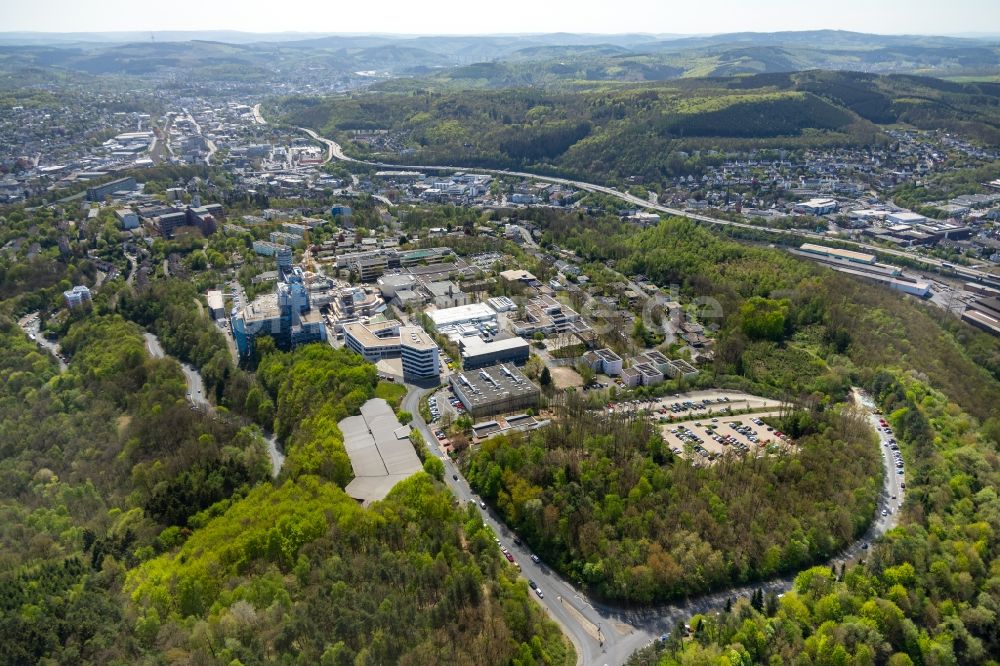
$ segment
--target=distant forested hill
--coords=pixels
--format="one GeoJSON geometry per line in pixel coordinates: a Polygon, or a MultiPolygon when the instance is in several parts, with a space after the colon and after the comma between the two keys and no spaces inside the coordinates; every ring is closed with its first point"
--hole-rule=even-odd
{"type": "MultiPolygon", "coordinates": [[[[578,90],[521,88],[450,91],[421,90],[418,83],[388,85],[378,92],[325,99],[295,97],[281,100],[274,108],[289,123],[312,127],[341,141],[349,154],[378,161],[525,168],[612,181],[636,174],[653,180],[692,172],[691,152],[754,148],[798,148],[875,145],[884,140],[878,125],[898,123],[955,131],[986,143],[1000,143],[1000,83],[962,84],[915,76],[884,76],[846,72],[811,71],[717,78],[691,79],[657,84],[589,86],[578,90]],[[352,130],[389,129],[389,143],[352,143],[352,130]]],[[[500,64],[476,65],[482,76],[492,76],[500,64]]]]}

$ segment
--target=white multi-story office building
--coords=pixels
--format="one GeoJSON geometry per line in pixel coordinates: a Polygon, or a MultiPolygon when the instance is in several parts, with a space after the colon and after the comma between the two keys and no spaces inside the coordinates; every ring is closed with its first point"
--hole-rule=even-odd
{"type": "Polygon", "coordinates": [[[382,322],[369,324],[353,323],[344,326],[345,346],[361,355],[367,360],[374,363],[387,358],[401,358],[404,377],[416,379],[435,377],[440,373],[439,348],[433,339],[417,326],[402,326],[398,320],[388,320],[382,322]]]}
{"type": "Polygon", "coordinates": [[[64,292],[64,297],[67,307],[72,308],[80,307],[83,303],[91,301],[91,293],[88,287],[84,285],[78,285],[64,292]]]}

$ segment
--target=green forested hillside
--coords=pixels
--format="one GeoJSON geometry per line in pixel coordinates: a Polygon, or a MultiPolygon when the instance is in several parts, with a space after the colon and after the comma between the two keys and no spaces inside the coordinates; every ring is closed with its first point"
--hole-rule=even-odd
{"type": "Polygon", "coordinates": [[[613,182],[634,175],[653,180],[690,173],[698,167],[689,154],[696,151],[777,147],[788,149],[835,145],[871,145],[883,141],[876,124],[907,123],[922,128],[944,128],[990,144],[1000,140],[1000,87],[993,84],[962,84],[911,76],[879,76],[859,73],[807,71],[638,85],[594,84],[576,89],[511,87],[501,90],[436,90],[411,82],[402,90],[326,98],[285,98],[273,108],[289,123],[313,128],[340,141],[349,154],[378,161],[525,168],[613,182]],[[352,130],[388,129],[396,141],[387,149],[352,143],[352,130]]]}
{"type": "Polygon", "coordinates": [[[262,441],[251,433],[190,410],[184,400],[184,379],[175,362],[148,359],[139,329],[117,317],[94,317],[75,324],[63,341],[65,351],[73,357],[69,370],[61,375],[16,326],[3,322],[0,340],[3,383],[0,393],[0,476],[2,560],[0,567],[0,636],[0,658],[6,663],[33,663],[44,655],[66,663],[106,663],[110,657],[133,654],[119,595],[122,573],[164,546],[157,536],[171,524],[184,526],[188,516],[265,478],[268,467],[262,441]],[[181,507],[166,501],[165,490],[186,499],[181,507]]]}
{"type": "Polygon", "coordinates": [[[685,642],[682,631],[675,631],[669,640],[634,657],[629,664],[751,663],[880,664],[992,664],[999,650],[997,615],[1000,602],[1000,579],[998,572],[1000,505],[996,489],[1000,479],[1000,462],[996,454],[1000,433],[996,428],[981,429],[978,422],[961,411],[946,397],[915,378],[884,373],[873,377],[870,387],[885,411],[910,462],[906,501],[899,526],[872,548],[864,563],[837,571],[822,567],[808,570],[796,577],[794,590],[784,596],[742,600],[722,613],[692,617],[693,638],[685,642]]]}
{"type": "MultiPolygon", "coordinates": [[[[421,473],[372,509],[362,509],[341,490],[351,472],[336,423],[375,393],[374,370],[355,355],[315,344],[290,354],[271,352],[261,361],[262,386],[250,385],[247,403],[273,403],[277,408],[248,410],[258,417],[274,412],[289,453],[284,475],[274,484],[260,432],[220,409],[214,417],[187,406],[184,377],[175,361],[149,359],[139,327],[117,316],[89,313],[70,323],[61,343],[72,361],[64,374],[10,321],[0,323],[0,639],[0,663],[35,663],[44,657],[58,664],[159,663],[160,659],[252,664],[295,658],[301,663],[437,663],[442,654],[450,663],[573,664],[573,650],[517,581],[478,517],[459,510],[440,483],[421,473]]],[[[233,373],[225,381],[245,381],[233,373]]]]}
{"type": "Polygon", "coordinates": [[[698,467],[670,453],[654,428],[645,422],[618,421],[583,411],[582,404],[563,413],[558,424],[528,436],[515,435],[490,439],[474,450],[466,475],[482,496],[495,504],[508,524],[548,562],[601,597],[644,603],[700,594],[725,585],[741,583],[799,569],[816,560],[828,557],[862,533],[874,510],[881,463],[866,424],[846,415],[823,417],[822,432],[802,437],[798,454],[774,457],[727,457],[712,467],[698,467]]]}
{"type": "MultiPolygon", "coordinates": [[[[779,250],[754,247],[728,240],[687,220],[671,219],[649,229],[632,228],[612,219],[588,228],[571,214],[548,212],[535,215],[545,230],[543,241],[574,250],[594,265],[611,262],[626,274],[643,274],[659,285],[677,285],[685,297],[710,297],[720,305],[721,318],[704,320],[719,325],[714,364],[697,380],[706,387],[729,383],[793,397],[811,409],[805,434],[817,426],[822,437],[806,438],[794,463],[771,461],[694,471],[657,447],[658,438],[636,425],[614,432],[606,419],[589,423],[584,415],[529,437],[517,435],[481,446],[468,457],[469,480],[557,567],[603,596],[648,600],[756,578],[789,565],[789,558],[820,559],[846,541],[871,513],[866,475],[877,475],[877,449],[859,430],[847,434],[832,423],[830,406],[845,397],[850,386],[884,382],[885,371],[917,377],[949,395],[955,414],[963,411],[970,436],[980,428],[994,438],[1000,435],[1000,369],[996,341],[935,311],[932,307],[820,267],[779,250]],[[836,516],[823,514],[824,501],[797,482],[820,477],[827,480],[814,490],[844,512],[836,516]],[[758,507],[740,493],[761,481],[762,487],[747,494],[755,500],[780,493],[758,507]],[[766,534],[781,534],[781,545],[767,542],[766,534]],[[774,510],[787,507],[795,519],[774,510]]],[[[897,415],[899,428],[915,443],[928,443],[933,437],[917,416],[897,415]]]]}
{"type": "Polygon", "coordinates": [[[423,472],[397,486],[387,498],[366,511],[334,485],[305,474],[276,488],[265,484],[215,518],[208,519],[178,551],[146,563],[129,575],[126,587],[141,611],[136,631],[149,648],[178,651],[220,662],[263,663],[282,656],[297,663],[365,664],[437,664],[573,663],[572,652],[556,627],[548,622],[499,552],[476,511],[456,509],[448,492],[423,472]]]}

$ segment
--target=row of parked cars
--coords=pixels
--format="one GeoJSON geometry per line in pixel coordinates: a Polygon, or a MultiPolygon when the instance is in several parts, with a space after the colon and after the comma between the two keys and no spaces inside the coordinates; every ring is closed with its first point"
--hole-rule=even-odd
{"type": "Polygon", "coordinates": [[[885,444],[890,450],[892,454],[898,474],[902,475],[904,472],[904,464],[898,444],[895,438],[891,436],[893,433],[891,427],[884,418],[880,418],[879,423],[879,429],[890,436],[885,444]]]}
{"type": "Polygon", "coordinates": [[[725,403],[730,401],[728,397],[724,396],[713,400],[711,399],[706,399],[699,401],[686,401],[673,403],[667,408],[659,410],[664,413],[668,409],[675,414],[683,412],[708,408],[713,404],[721,403],[725,403]]]}
{"type": "MultiPolygon", "coordinates": [[[[437,396],[431,396],[428,400],[428,408],[431,415],[431,420],[436,421],[441,417],[437,396]]],[[[452,407],[460,414],[464,412],[465,408],[461,401],[451,393],[447,394],[447,398],[452,407]]]]}
{"type": "MultiPolygon", "coordinates": [[[[716,454],[705,449],[702,445],[705,441],[697,433],[682,425],[677,426],[670,431],[677,436],[682,441],[686,443],[692,444],[694,450],[697,455],[711,460],[716,458],[716,454]]],[[[672,450],[674,454],[680,455],[683,451],[679,448],[675,446],[672,450]]]]}

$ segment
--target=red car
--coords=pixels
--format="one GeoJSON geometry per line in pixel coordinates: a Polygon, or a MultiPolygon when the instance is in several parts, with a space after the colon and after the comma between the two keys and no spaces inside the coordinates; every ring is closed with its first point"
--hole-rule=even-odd
{"type": "Polygon", "coordinates": [[[505,556],[508,561],[512,563],[514,562],[514,558],[511,553],[507,552],[506,551],[505,556]]]}

